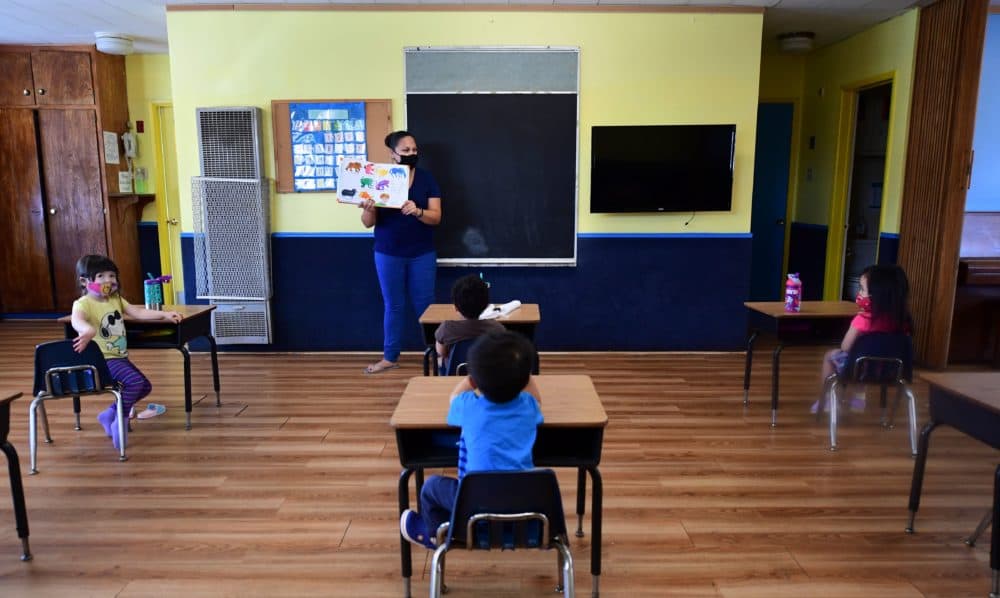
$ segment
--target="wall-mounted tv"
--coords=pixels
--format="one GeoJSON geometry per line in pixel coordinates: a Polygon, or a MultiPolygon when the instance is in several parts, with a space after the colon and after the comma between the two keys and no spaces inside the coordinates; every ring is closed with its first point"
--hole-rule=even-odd
{"type": "Polygon", "coordinates": [[[736,125],[732,124],[706,124],[700,125],[600,126],[592,126],[591,213],[730,211],[732,204],[733,169],[736,125]]]}

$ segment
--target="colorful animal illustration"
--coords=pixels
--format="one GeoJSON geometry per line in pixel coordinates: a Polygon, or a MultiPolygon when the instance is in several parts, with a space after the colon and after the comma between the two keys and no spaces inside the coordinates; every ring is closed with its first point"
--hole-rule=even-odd
{"type": "Polygon", "coordinates": [[[380,168],[377,173],[379,177],[385,177],[388,173],[388,171],[384,168],[380,168]]]}
{"type": "Polygon", "coordinates": [[[99,329],[100,334],[104,341],[105,347],[109,350],[119,355],[123,355],[127,354],[126,347],[126,333],[123,319],[121,314],[117,309],[115,311],[104,315],[100,324],[99,329]]]}
{"type": "Polygon", "coordinates": [[[390,170],[391,176],[401,178],[403,178],[407,176],[406,170],[403,168],[395,167],[390,170]]]}
{"type": "Polygon", "coordinates": [[[363,188],[372,188],[373,186],[374,179],[367,177],[362,177],[360,180],[360,186],[363,188]]]}
{"type": "Polygon", "coordinates": [[[389,180],[385,179],[383,179],[378,181],[375,188],[380,191],[385,190],[388,188],[389,184],[389,180]]]}
{"type": "Polygon", "coordinates": [[[379,199],[384,202],[384,201],[388,201],[390,198],[390,194],[386,193],[382,193],[379,195],[379,199]]]}
{"type": "Polygon", "coordinates": [[[368,163],[364,166],[364,170],[365,174],[370,175],[374,174],[375,167],[373,163],[368,163]]]}
{"type": "Polygon", "coordinates": [[[368,200],[372,199],[371,195],[367,192],[363,191],[359,194],[359,198],[363,200],[368,200]]]}
{"type": "Polygon", "coordinates": [[[356,194],[357,190],[355,189],[344,189],[340,192],[343,197],[354,197],[356,194]]]}
{"type": "Polygon", "coordinates": [[[357,162],[349,162],[345,168],[346,171],[351,172],[359,173],[362,167],[361,163],[357,162]]]}

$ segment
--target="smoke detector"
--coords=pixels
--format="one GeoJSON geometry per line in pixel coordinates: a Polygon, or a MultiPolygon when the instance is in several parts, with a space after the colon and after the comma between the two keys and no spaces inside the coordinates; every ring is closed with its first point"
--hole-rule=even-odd
{"type": "Polygon", "coordinates": [[[781,34],[777,36],[782,51],[794,54],[803,54],[812,50],[814,46],[815,33],[808,31],[800,31],[781,34]]]}
{"type": "Polygon", "coordinates": [[[96,44],[97,50],[106,54],[123,55],[127,55],[133,53],[133,41],[132,37],[121,33],[103,32],[95,32],[96,44]]]}

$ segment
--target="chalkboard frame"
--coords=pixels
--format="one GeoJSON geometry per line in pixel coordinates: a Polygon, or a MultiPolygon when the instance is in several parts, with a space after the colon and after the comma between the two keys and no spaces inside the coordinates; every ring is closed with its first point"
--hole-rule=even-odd
{"type": "MultiPolygon", "coordinates": [[[[406,47],[404,118],[408,129],[416,135],[423,158],[421,164],[427,165],[441,184],[443,215],[441,229],[437,232],[438,264],[445,266],[575,266],[577,262],[577,245],[579,210],[580,152],[579,47],[484,47],[406,47]],[[525,153],[536,152],[536,164],[556,165],[554,183],[529,187],[539,196],[544,186],[555,192],[542,195],[548,201],[538,202],[537,227],[525,226],[525,220],[509,219],[511,235],[505,236],[501,247],[490,243],[491,237],[488,230],[483,230],[481,247],[465,238],[480,232],[465,222],[460,244],[455,238],[456,229],[442,235],[449,225],[449,192],[447,179],[456,175],[445,166],[442,148],[451,142],[446,138],[434,139],[432,122],[419,122],[410,110],[410,98],[428,95],[451,96],[465,102],[487,101],[491,98],[543,98],[557,96],[570,100],[556,113],[561,123],[558,147],[544,149],[525,144],[505,152],[497,150],[492,157],[502,169],[503,155],[517,155],[513,166],[520,166],[524,176],[525,153]],[[554,234],[540,234],[537,229],[546,225],[554,234]],[[569,159],[551,161],[554,153],[569,159]],[[537,252],[526,251],[522,248],[538,248],[537,252]]],[[[535,204],[521,203],[525,211],[513,210],[505,200],[512,195],[509,187],[494,194],[494,204],[501,214],[529,214],[535,204]]],[[[472,176],[467,176],[450,202],[461,201],[462,195],[471,196],[469,182],[472,176]]],[[[477,137],[463,143],[462,151],[481,152],[477,137]]],[[[481,222],[486,218],[475,218],[475,214],[462,214],[473,222],[481,222]]],[[[459,151],[451,147],[452,158],[459,151]]],[[[482,215],[482,204],[477,205],[482,215]]]]}

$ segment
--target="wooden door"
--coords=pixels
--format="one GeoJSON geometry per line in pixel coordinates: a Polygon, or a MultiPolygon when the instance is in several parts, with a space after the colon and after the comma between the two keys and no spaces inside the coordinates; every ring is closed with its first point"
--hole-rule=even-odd
{"type": "Polygon", "coordinates": [[[34,111],[29,109],[0,109],[0,208],[0,303],[4,312],[26,312],[52,310],[54,306],[41,191],[34,111]]]}
{"type": "Polygon", "coordinates": [[[98,147],[99,134],[97,127],[95,110],[39,110],[39,134],[42,162],[42,176],[46,192],[46,208],[49,234],[49,248],[54,280],[56,309],[69,310],[73,300],[79,296],[79,288],[75,276],[75,264],[80,257],[87,254],[108,255],[98,147]]]}
{"type": "Polygon", "coordinates": [[[26,52],[0,52],[0,105],[15,106],[29,106],[35,104],[33,79],[32,78],[30,53],[26,52]]]}
{"type": "Polygon", "coordinates": [[[32,68],[37,105],[72,105],[76,104],[93,105],[95,101],[92,73],[91,57],[90,52],[53,50],[39,50],[32,53],[32,68]]]}

